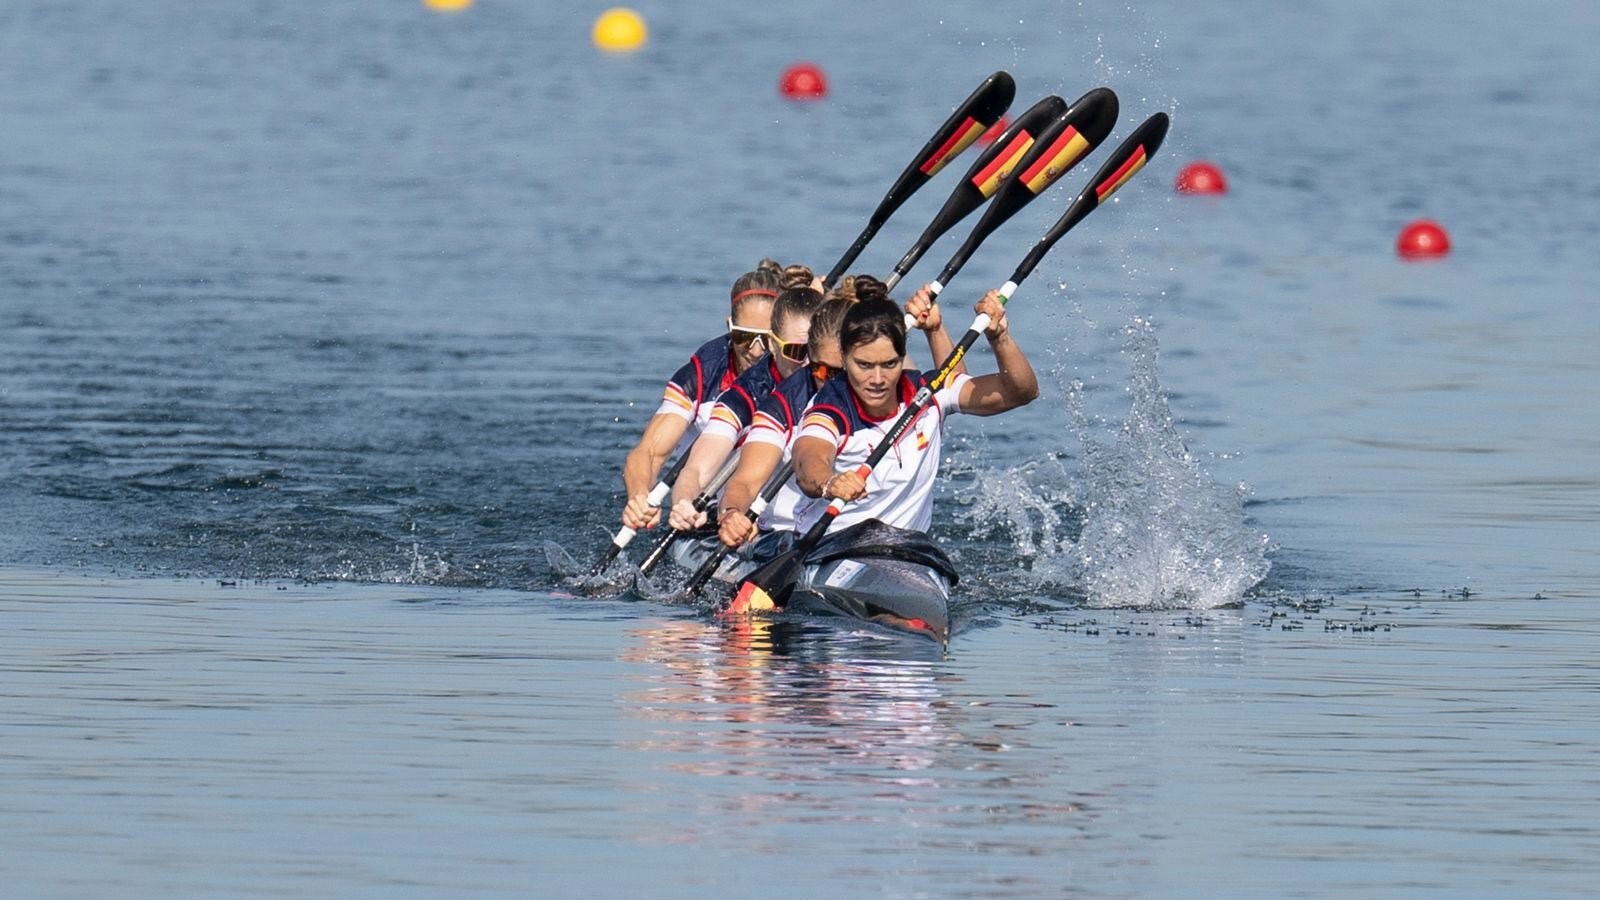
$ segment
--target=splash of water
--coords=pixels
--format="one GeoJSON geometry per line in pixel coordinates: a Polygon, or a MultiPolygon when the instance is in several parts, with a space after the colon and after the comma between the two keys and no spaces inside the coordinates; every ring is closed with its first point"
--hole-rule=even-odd
{"type": "Polygon", "coordinates": [[[580,563],[561,545],[554,541],[544,540],[543,547],[547,563],[551,572],[557,576],[562,584],[584,594],[595,596],[622,591],[638,575],[638,571],[624,555],[612,560],[603,571],[597,573],[591,572],[591,567],[580,563]]]}
{"type": "Polygon", "coordinates": [[[1125,330],[1127,355],[1133,362],[1129,411],[1114,440],[1101,438],[1084,410],[1084,386],[1075,381],[1066,388],[1070,431],[1082,448],[1082,470],[1069,476],[1050,466],[1035,462],[1001,473],[978,473],[958,516],[979,534],[1009,533],[1016,555],[1032,560],[1029,572],[1039,588],[1066,587],[1090,605],[1102,607],[1207,609],[1238,603],[1269,571],[1270,539],[1246,524],[1243,509],[1247,486],[1220,487],[1183,443],[1157,376],[1158,344],[1150,322],[1136,317],[1125,330]]]}

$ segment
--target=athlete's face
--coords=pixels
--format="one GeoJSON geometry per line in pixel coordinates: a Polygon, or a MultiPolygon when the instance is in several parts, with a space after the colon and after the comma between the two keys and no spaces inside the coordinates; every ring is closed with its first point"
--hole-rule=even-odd
{"type": "Polygon", "coordinates": [[[809,348],[807,344],[810,322],[809,315],[788,315],[783,321],[775,323],[774,334],[783,343],[773,342],[769,349],[774,355],[777,367],[782,376],[786,377],[806,363],[809,357],[809,348]]]}
{"type": "Polygon", "coordinates": [[[854,346],[844,353],[845,372],[852,388],[868,413],[876,416],[891,413],[897,405],[896,387],[903,363],[903,357],[897,353],[888,337],[880,336],[870,342],[854,346]]]}
{"type": "MultiPolygon", "coordinates": [[[[758,298],[751,298],[742,302],[732,318],[734,326],[743,329],[751,329],[763,331],[770,329],[772,306],[772,302],[758,302],[758,298]]],[[[767,342],[764,338],[744,343],[735,342],[733,349],[733,357],[735,373],[741,373],[767,352],[767,342]]]]}
{"type": "Polygon", "coordinates": [[[827,365],[832,371],[840,371],[843,367],[842,351],[837,337],[824,338],[814,343],[810,349],[810,356],[812,364],[820,364],[827,365]]]}

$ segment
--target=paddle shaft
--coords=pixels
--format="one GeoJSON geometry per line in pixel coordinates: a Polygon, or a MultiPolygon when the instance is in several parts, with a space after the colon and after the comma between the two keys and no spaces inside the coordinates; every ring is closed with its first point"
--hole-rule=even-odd
{"type": "Polygon", "coordinates": [[[962,102],[921,149],[880,202],[862,232],[823,279],[824,288],[831,288],[860,254],[890,216],[949,162],[968,148],[985,130],[1002,116],[1015,96],[1015,81],[1003,70],[991,74],[967,99],[962,102]]]}
{"type": "MultiPolygon", "coordinates": [[[[1009,159],[1013,177],[993,180],[993,172],[980,173],[991,179],[987,189],[995,195],[973,229],[936,278],[929,283],[932,302],[936,302],[940,292],[963,267],[986,238],[1074,167],[1108,136],[1119,112],[1119,102],[1114,92],[1106,87],[1092,89],[1051,119],[1040,122],[1050,107],[1038,112],[1044,101],[1028,113],[1038,135],[1023,145],[1016,139],[1011,142],[1017,147],[1009,159]]],[[[915,325],[908,315],[908,328],[915,325]]]]}
{"type": "MultiPolygon", "coordinates": [[[[792,475],[793,471],[792,461],[786,461],[772,474],[750,506],[744,513],[752,523],[756,522],[792,475]]],[[[690,593],[695,593],[708,581],[723,561],[734,549],[724,544],[717,549],[715,553],[702,564],[685,584],[685,590],[690,593]]]]}
{"type": "Polygon", "coordinates": [[[1041,135],[1069,108],[1060,96],[1048,95],[1016,117],[976,160],[953,190],[938,213],[891,271],[885,282],[891,292],[938,239],[994,195],[1041,135]]]}
{"type": "MultiPolygon", "coordinates": [[[[710,481],[691,502],[696,512],[703,512],[713,504],[717,495],[736,469],[740,456],[739,450],[735,449],[710,481]]],[[[640,564],[639,569],[641,574],[648,574],[665,556],[668,549],[686,530],[670,529],[655,545],[640,564]]]]}
{"type": "MultiPolygon", "coordinates": [[[[662,476],[646,497],[649,508],[659,509],[670,493],[671,486],[687,463],[689,454],[687,449],[662,476]]],[[[624,550],[637,534],[637,530],[624,525],[614,537],[611,543],[590,571],[590,577],[598,576],[624,550]]]]}

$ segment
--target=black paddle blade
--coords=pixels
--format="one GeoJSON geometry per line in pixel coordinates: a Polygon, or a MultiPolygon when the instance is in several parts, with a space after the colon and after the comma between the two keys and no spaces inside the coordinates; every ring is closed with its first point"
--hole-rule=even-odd
{"type": "Polygon", "coordinates": [[[878,230],[899,207],[948,163],[968,147],[1004,114],[1015,96],[1015,82],[1010,74],[1002,70],[992,74],[953,112],[918,153],[881,201],[862,233],[823,279],[825,285],[830,286],[848,269],[878,230]]]}
{"type": "Polygon", "coordinates": [[[1113,91],[1102,87],[1090,91],[1078,99],[1041,134],[1015,169],[1013,177],[1005,181],[972,232],[943,270],[937,280],[941,285],[947,284],[967,261],[984,239],[1066,173],[1105,139],[1116,121],[1119,103],[1113,91]]]}
{"type": "Polygon", "coordinates": [[[1067,110],[1067,104],[1058,96],[1050,95],[1040,100],[1010,123],[1008,127],[973,164],[939,212],[893,270],[893,282],[905,275],[937,240],[996,193],[1001,184],[1025,156],[1039,135],[1067,110]]]}
{"type": "Polygon", "coordinates": [[[1114,150],[1056,224],[1052,226],[1017,267],[1010,279],[1013,284],[1018,284],[1031,273],[1037,264],[1056,242],[1081,220],[1108,199],[1117,190],[1143,168],[1161,145],[1171,122],[1165,112],[1159,112],[1149,117],[1114,150]]]}
{"type": "Polygon", "coordinates": [[[923,148],[886,195],[872,217],[872,221],[883,222],[913,193],[964,151],[1005,113],[1015,96],[1015,82],[1010,74],[1002,70],[991,75],[958,107],[923,148]]]}

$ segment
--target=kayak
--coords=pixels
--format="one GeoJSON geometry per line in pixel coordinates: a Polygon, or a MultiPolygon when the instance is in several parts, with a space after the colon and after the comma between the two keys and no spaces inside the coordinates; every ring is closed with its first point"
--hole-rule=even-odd
{"type": "MultiPolygon", "coordinates": [[[[895,630],[925,636],[947,645],[949,637],[949,599],[960,578],[948,556],[927,534],[893,527],[877,520],[869,520],[825,537],[806,559],[795,582],[772,593],[787,611],[836,616],[875,623],[895,630]]],[[[676,561],[687,568],[695,568],[716,548],[714,535],[682,542],[673,552],[676,561]]],[[[751,558],[732,557],[718,569],[715,579],[737,584],[772,556],[761,552],[751,558]]]]}

